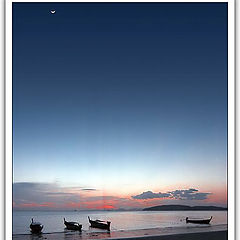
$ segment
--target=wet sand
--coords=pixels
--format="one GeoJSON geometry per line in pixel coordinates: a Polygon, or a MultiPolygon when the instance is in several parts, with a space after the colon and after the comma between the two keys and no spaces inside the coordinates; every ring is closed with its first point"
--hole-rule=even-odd
{"type": "Polygon", "coordinates": [[[220,225],[216,226],[210,226],[194,227],[164,228],[144,229],[138,230],[124,231],[98,232],[88,232],[84,231],[80,232],[69,231],[58,233],[45,233],[40,235],[26,234],[21,234],[13,235],[13,240],[68,240],[105,239],[128,239],[135,240],[133,239],[150,240],[204,240],[227,240],[227,225],[220,225]]]}

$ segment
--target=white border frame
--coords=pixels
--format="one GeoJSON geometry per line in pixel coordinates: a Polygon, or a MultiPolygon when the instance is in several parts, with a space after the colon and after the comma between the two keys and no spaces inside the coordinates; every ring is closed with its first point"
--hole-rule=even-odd
{"type": "Polygon", "coordinates": [[[227,154],[228,166],[227,170],[228,188],[228,239],[231,240],[235,239],[236,234],[235,233],[235,0],[199,0],[195,1],[191,0],[190,1],[174,0],[153,0],[149,1],[145,0],[120,0],[116,1],[108,0],[103,1],[99,0],[73,0],[69,1],[63,0],[40,0],[36,1],[30,0],[6,0],[5,9],[5,27],[6,31],[5,40],[6,46],[5,63],[6,61],[5,70],[5,114],[5,127],[6,131],[5,138],[5,209],[5,239],[12,239],[12,164],[12,3],[17,2],[58,2],[62,3],[67,2],[68,3],[75,2],[149,2],[174,2],[178,3],[185,2],[191,3],[192,2],[228,2],[228,145],[227,154]]]}

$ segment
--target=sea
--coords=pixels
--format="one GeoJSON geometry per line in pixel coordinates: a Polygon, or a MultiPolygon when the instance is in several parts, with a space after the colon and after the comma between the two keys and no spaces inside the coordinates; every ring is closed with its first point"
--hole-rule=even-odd
{"type": "Polygon", "coordinates": [[[194,218],[208,218],[213,215],[211,225],[220,225],[227,224],[227,211],[13,211],[13,234],[31,234],[29,226],[33,217],[34,221],[41,222],[44,226],[43,233],[59,233],[64,231],[65,226],[62,219],[65,217],[67,221],[75,221],[82,224],[82,230],[88,232],[100,232],[105,230],[89,228],[88,215],[92,220],[98,219],[111,221],[111,231],[131,230],[176,227],[185,227],[183,226],[191,227],[192,225],[197,226],[194,224],[186,224],[185,217],[194,218]]]}

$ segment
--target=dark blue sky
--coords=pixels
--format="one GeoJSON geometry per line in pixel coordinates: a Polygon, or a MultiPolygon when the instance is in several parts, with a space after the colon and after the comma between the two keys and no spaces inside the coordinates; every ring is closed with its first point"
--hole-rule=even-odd
{"type": "Polygon", "coordinates": [[[207,173],[213,184],[226,184],[227,92],[227,3],[45,3],[13,3],[13,88],[14,148],[14,181],[18,182],[25,181],[42,182],[60,181],[65,184],[89,184],[92,188],[96,182],[103,184],[106,174],[112,179],[110,189],[121,184],[116,177],[122,176],[121,181],[131,182],[141,178],[146,188],[179,184],[205,186],[207,173]],[[50,9],[56,9],[55,15],[50,13],[50,9]]]}

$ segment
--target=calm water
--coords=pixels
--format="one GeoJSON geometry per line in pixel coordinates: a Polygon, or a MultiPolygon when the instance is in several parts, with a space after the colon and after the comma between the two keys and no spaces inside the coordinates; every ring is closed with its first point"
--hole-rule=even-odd
{"type": "Polygon", "coordinates": [[[29,226],[32,217],[36,221],[41,222],[44,226],[43,233],[60,232],[64,232],[63,216],[68,221],[77,221],[83,225],[83,231],[102,231],[99,229],[93,229],[89,228],[89,224],[87,219],[87,215],[94,219],[102,219],[111,221],[111,230],[130,230],[163,227],[178,227],[187,226],[189,227],[193,224],[186,224],[184,220],[187,216],[192,217],[200,217],[207,218],[213,215],[213,220],[211,221],[211,225],[227,224],[227,211],[157,211],[125,211],[121,212],[101,211],[13,211],[13,234],[30,234],[29,226]]]}

